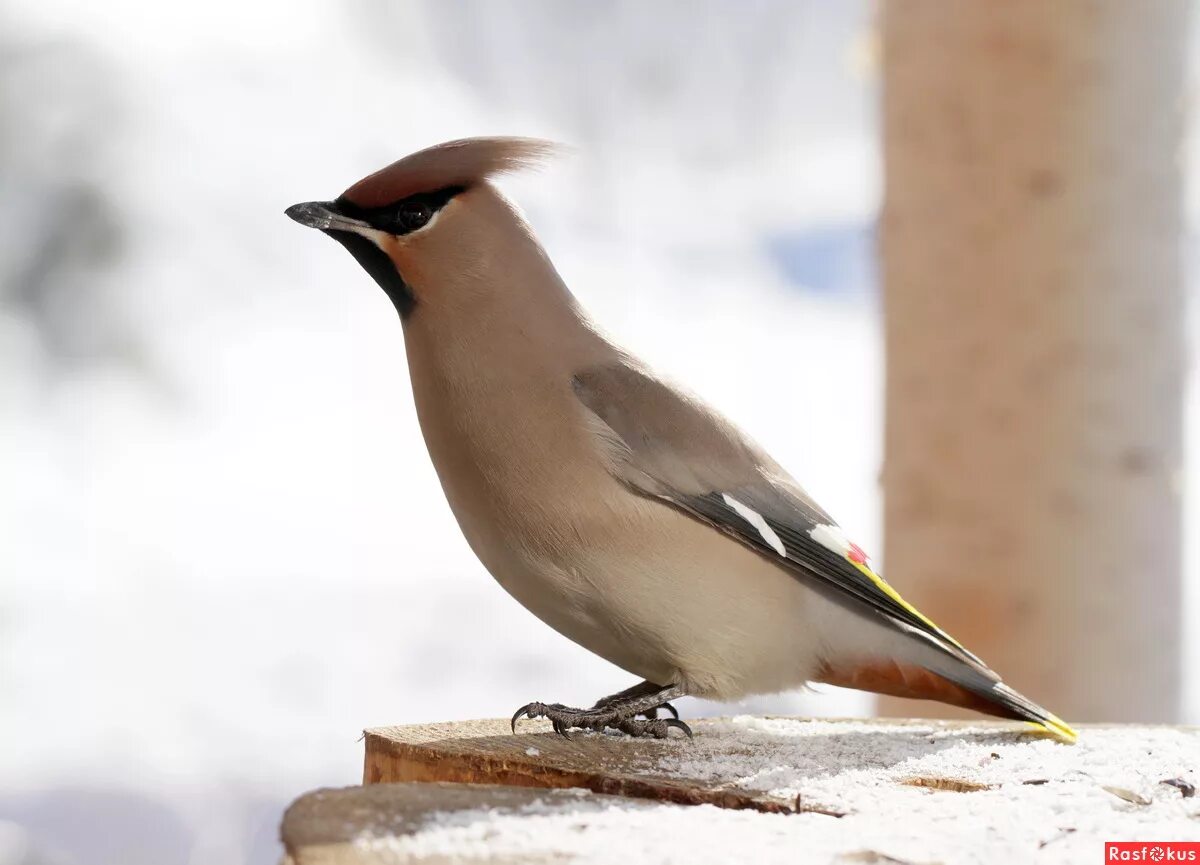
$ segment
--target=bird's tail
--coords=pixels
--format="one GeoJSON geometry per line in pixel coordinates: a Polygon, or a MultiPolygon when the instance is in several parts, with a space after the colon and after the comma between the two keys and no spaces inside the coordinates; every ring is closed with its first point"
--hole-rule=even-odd
{"type": "Polygon", "coordinates": [[[926,660],[930,662],[922,665],[968,695],[977,711],[999,717],[1026,721],[1045,730],[1064,742],[1075,742],[1078,734],[1058,717],[1004,683],[997,674],[971,653],[950,651],[926,660]]]}
{"type": "Polygon", "coordinates": [[[1002,718],[1027,721],[1066,742],[1075,742],[1078,736],[1072,728],[1056,716],[1003,683],[988,668],[948,658],[942,658],[929,665],[912,663],[894,659],[882,659],[827,665],[816,680],[834,685],[871,691],[892,696],[932,700],[958,706],[1002,718]]]}
{"type": "Polygon", "coordinates": [[[1074,743],[1077,739],[1077,732],[1058,717],[1002,682],[996,682],[988,691],[979,693],[980,697],[988,702],[991,707],[988,713],[1017,720],[1024,720],[1044,729],[1064,741],[1074,743]]]}

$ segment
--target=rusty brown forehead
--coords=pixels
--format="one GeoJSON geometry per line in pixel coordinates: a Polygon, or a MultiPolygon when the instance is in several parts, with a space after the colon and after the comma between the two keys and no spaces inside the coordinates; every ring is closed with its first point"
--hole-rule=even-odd
{"type": "Polygon", "coordinates": [[[549,142],[523,138],[470,138],[443,143],[407,156],[369,175],[346,189],[341,198],[359,207],[368,208],[386,206],[413,195],[454,187],[468,188],[498,173],[511,171],[537,164],[553,152],[555,146],[549,142]]]}

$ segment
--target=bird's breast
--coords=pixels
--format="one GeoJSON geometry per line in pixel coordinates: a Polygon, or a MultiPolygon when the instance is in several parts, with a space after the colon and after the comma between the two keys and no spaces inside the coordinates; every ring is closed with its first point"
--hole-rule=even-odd
{"type": "Polygon", "coordinates": [[[478,357],[444,357],[445,352],[424,352],[408,340],[413,393],[422,433],[448,502],[466,538],[480,559],[500,580],[513,559],[561,560],[563,551],[577,545],[589,519],[602,512],[585,504],[612,499],[614,483],[593,447],[583,423],[583,411],[570,388],[569,376],[498,360],[488,363],[478,357]]]}

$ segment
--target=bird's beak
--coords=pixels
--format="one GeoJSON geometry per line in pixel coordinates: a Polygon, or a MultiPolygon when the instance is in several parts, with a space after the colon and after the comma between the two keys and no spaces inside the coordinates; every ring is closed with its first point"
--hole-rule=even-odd
{"type": "Polygon", "coordinates": [[[285,214],[300,224],[323,231],[342,231],[361,233],[365,230],[370,230],[370,226],[366,223],[342,214],[336,202],[306,202],[293,205],[285,210],[285,214]]]}

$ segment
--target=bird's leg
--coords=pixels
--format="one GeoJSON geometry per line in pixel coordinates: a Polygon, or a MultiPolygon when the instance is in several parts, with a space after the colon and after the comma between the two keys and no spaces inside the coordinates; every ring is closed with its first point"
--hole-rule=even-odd
{"type": "Polygon", "coordinates": [[[550,720],[556,732],[569,737],[568,730],[575,729],[602,731],[607,728],[619,730],[631,736],[665,738],[671,728],[677,728],[690,738],[692,734],[689,726],[677,718],[658,719],[655,711],[672,700],[686,695],[685,689],[679,685],[662,686],[649,682],[644,682],[623,692],[604,698],[588,709],[575,709],[558,704],[530,703],[518,710],[511,719],[514,733],[517,720],[523,717],[535,718],[544,717],[550,720]],[[637,715],[647,715],[647,720],[638,720],[637,715]]]}
{"type": "MultiPolygon", "coordinates": [[[[615,694],[600,699],[592,706],[592,711],[604,709],[624,699],[652,695],[662,690],[662,687],[647,680],[615,694]]],[[[655,720],[658,716],[659,709],[666,709],[678,721],[679,713],[670,702],[665,702],[658,706],[653,706],[640,713],[649,720],[655,720]]]]}

